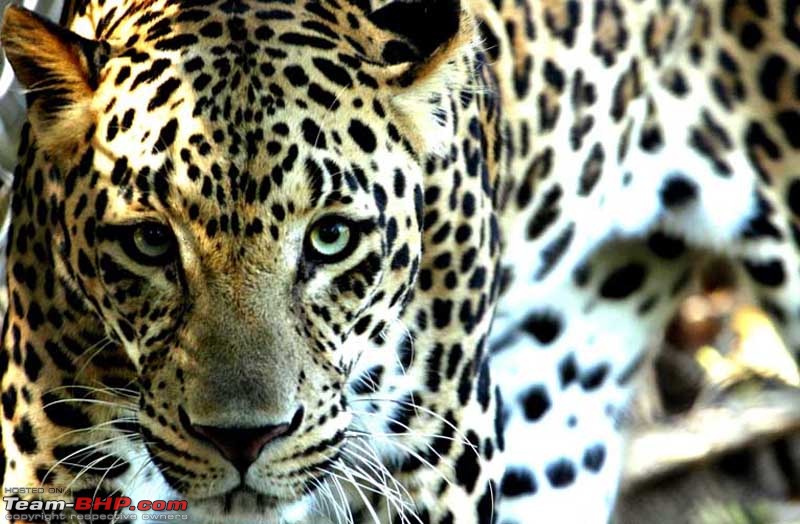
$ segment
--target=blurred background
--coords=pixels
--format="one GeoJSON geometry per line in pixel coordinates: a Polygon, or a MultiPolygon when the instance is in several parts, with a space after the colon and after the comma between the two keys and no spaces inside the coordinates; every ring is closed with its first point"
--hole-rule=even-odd
{"type": "Polygon", "coordinates": [[[746,294],[737,288],[734,270],[723,260],[713,260],[699,269],[697,291],[684,301],[642,376],[638,396],[629,414],[631,437],[616,516],[617,524],[733,524],[800,523],[800,379],[794,360],[783,345],[770,320],[758,309],[750,305],[746,294]]]}

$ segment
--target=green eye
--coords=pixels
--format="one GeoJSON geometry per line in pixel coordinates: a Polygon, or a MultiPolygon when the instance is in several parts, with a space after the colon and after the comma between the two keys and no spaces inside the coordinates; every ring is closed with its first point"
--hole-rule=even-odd
{"type": "Polygon", "coordinates": [[[307,244],[308,256],[318,259],[323,262],[332,262],[344,258],[354,248],[355,232],[350,223],[338,217],[329,217],[321,220],[313,225],[308,235],[307,244]]]}
{"type": "Polygon", "coordinates": [[[158,265],[168,263],[177,255],[177,242],[170,228],[162,224],[152,222],[135,225],[130,228],[127,239],[123,239],[123,247],[127,254],[137,262],[147,265],[158,265]]]}

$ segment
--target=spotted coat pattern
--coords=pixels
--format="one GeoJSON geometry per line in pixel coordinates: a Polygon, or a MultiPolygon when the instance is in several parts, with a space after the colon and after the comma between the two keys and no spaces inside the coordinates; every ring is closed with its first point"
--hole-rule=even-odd
{"type": "Polygon", "coordinates": [[[622,456],[624,411],[646,351],[691,283],[696,261],[711,250],[729,254],[794,349],[800,347],[796,216],[800,214],[800,82],[800,3],[792,0],[429,0],[423,1],[267,0],[77,0],[67,3],[60,26],[13,6],[5,12],[2,46],[28,92],[29,111],[15,175],[8,257],[8,305],[0,356],[5,486],[67,487],[72,496],[121,492],[134,498],[187,498],[195,522],[389,522],[456,523],[605,522],[613,506],[622,456]]]}

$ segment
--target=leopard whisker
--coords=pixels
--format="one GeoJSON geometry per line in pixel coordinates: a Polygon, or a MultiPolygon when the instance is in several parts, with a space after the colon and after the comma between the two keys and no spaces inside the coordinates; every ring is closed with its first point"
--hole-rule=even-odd
{"type": "Polygon", "coordinates": [[[421,412],[441,422],[454,431],[454,434],[462,438],[459,442],[466,446],[470,447],[477,452],[477,447],[471,443],[464,433],[454,424],[441,415],[429,409],[412,402],[409,402],[397,399],[387,398],[371,397],[369,398],[359,398],[349,399],[350,403],[377,402],[384,402],[407,406],[418,409],[421,412]]]}
{"type": "Polygon", "coordinates": [[[134,436],[139,436],[138,432],[122,429],[114,426],[119,423],[135,423],[138,419],[135,417],[121,417],[95,424],[89,427],[76,429],[65,432],[56,437],[56,441],[59,441],[69,436],[81,433],[90,433],[100,431],[113,431],[134,436]]]}
{"type": "MultiPolygon", "coordinates": [[[[354,469],[369,479],[373,479],[369,475],[370,472],[380,476],[383,483],[384,488],[389,490],[390,496],[386,497],[388,503],[397,510],[398,514],[401,518],[401,522],[407,522],[406,509],[413,509],[413,500],[410,494],[407,490],[391,473],[379,459],[377,454],[374,450],[370,449],[367,442],[350,441],[349,444],[364,444],[364,447],[358,446],[351,450],[344,446],[342,451],[357,460],[357,464],[349,463],[348,466],[354,469]],[[363,456],[356,453],[356,449],[365,452],[363,456]],[[364,466],[370,471],[364,471],[361,466],[364,466]],[[391,481],[391,487],[387,481],[391,481]]],[[[388,505],[386,511],[390,511],[388,505]]],[[[391,513],[389,517],[391,521],[391,513]]]]}
{"type": "Polygon", "coordinates": [[[380,524],[380,520],[373,505],[364,493],[364,490],[370,491],[380,495],[384,495],[381,491],[377,491],[363,485],[356,480],[351,471],[347,468],[341,468],[341,470],[346,476],[342,479],[347,481],[352,485],[359,496],[375,524],[380,524]]]}
{"type": "Polygon", "coordinates": [[[85,466],[84,464],[78,464],[66,462],[70,458],[84,454],[96,448],[107,445],[113,442],[117,442],[123,440],[127,440],[131,439],[132,435],[127,434],[123,435],[119,435],[90,444],[70,453],[61,459],[60,459],[51,466],[42,478],[42,483],[44,483],[52,472],[60,465],[85,466]]]}

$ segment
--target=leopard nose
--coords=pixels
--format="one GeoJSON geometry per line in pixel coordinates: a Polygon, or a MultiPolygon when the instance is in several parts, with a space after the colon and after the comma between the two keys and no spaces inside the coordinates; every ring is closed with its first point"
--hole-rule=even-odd
{"type": "Polygon", "coordinates": [[[275,425],[266,425],[258,427],[221,427],[205,425],[191,424],[191,428],[195,435],[211,444],[244,475],[251,464],[255,462],[265,446],[275,440],[287,436],[297,428],[302,417],[302,409],[296,413],[291,422],[275,425]]]}

